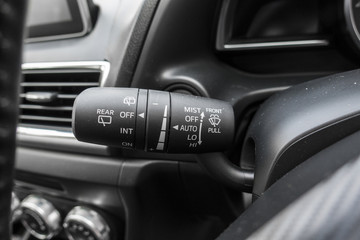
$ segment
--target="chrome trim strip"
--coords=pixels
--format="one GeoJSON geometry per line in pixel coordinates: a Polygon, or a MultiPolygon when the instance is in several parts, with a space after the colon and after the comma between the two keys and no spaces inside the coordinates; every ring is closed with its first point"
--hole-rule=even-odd
{"type": "Polygon", "coordinates": [[[23,127],[19,126],[18,128],[17,126],[17,134],[29,135],[33,136],[48,137],[64,138],[71,139],[76,139],[71,131],[64,131],[48,129],[37,128],[23,127]]]}
{"type": "Polygon", "coordinates": [[[87,4],[86,0],[77,0],[83,25],[84,27],[82,31],[77,33],[65,34],[49,36],[40,37],[30,38],[25,39],[25,43],[41,42],[46,41],[58,40],[72,38],[80,37],[84,36],[89,32],[91,31],[92,27],[91,16],[89,10],[88,4],[87,4]]]}
{"type": "Polygon", "coordinates": [[[31,73],[32,71],[47,70],[57,70],[61,71],[78,70],[85,70],[87,69],[92,70],[96,70],[100,71],[100,86],[103,87],[108,76],[110,71],[110,63],[106,61],[80,61],[76,62],[55,62],[33,63],[26,63],[22,64],[22,69],[23,73],[31,73]]]}
{"type": "Polygon", "coordinates": [[[224,46],[224,50],[245,50],[260,49],[264,49],[292,47],[308,47],[323,46],[327,46],[329,45],[329,41],[324,39],[320,39],[318,40],[307,40],[287,41],[271,42],[251,43],[229,44],[225,44],[224,46]]]}

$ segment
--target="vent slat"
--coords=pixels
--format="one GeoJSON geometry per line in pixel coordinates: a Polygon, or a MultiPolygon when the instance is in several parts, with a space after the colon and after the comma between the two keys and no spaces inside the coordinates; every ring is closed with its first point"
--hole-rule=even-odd
{"type": "Polygon", "coordinates": [[[58,106],[54,107],[50,106],[32,105],[22,104],[20,106],[21,109],[29,109],[40,110],[44,110],[61,111],[72,111],[73,107],[67,106],[58,106]]]}
{"type": "Polygon", "coordinates": [[[90,72],[85,69],[82,74],[77,68],[76,72],[71,72],[70,70],[54,72],[48,71],[40,72],[37,70],[33,72],[29,71],[25,71],[23,83],[21,83],[20,94],[20,123],[36,125],[47,127],[71,127],[72,118],[71,117],[74,101],[78,94],[90,87],[98,87],[101,74],[100,70],[98,71],[90,72]],[[42,102],[33,101],[32,99],[27,98],[27,94],[35,93],[53,93],[54,97],[42,102]]]}
{"type": "Polygon", "coordinates": [[[70,119],[66,118],[50,117],[39,116],[29,115],[20,115],[20,119],[27,120],[31,120],[44,121],[59,122],[63,122],[70,123],[73,121],[70,119]]]}
{"type": "Polygon", "coordinates": [[[23,87],[95,87],[99,85],[98,83],[80,82],[25,82],[21,83],[22,88],[23,87]]]}
{"type": "MultiPolygon", "coordinates": [[[[77,96],[77,94],[58,94],[57,97],[59,99],[75,99],[77,96]]],[[[26,94],[22,93],[21,95],[20,93],[20,98],[25,98],[26,96],[26,94]]]]}

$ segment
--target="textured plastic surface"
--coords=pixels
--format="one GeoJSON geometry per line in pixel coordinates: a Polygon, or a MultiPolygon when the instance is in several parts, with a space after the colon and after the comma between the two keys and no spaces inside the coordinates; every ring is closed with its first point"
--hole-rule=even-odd
{"type": "Polygon", "coordinates": [[[232,107],[227,103],[222,101],[186,95],[158,91],[127,88],[93,88],[85,91],[78,96],[74,104],[73,117],[73,133],[78,140],[88,142],[124,148],[133,148],[154,152],[183,153],[197,153],[223,151],[231,146],[234,132],[234,115],[232,107]]]}
{"type": "Polygon", "coordinates": [[[173,161],[159,160],[155,158],[151,160],[144,160],[130,159],[124,163],[122,170],[119,177],[119,194],[122,198],[126,210],[125,221],[126,222],[125,239],[130,240],[150,239],[163,240],[204,240],[215,239],[220,233],[238,214],[241,209],[241,194],[237,193],[236,197],[232,195],[220,185],[217,185],[196,163],[181,163],[173,161]]]}
{"type": "Polygon", "coordinates": [[[348,163],[337,171],[330,177],[317,185],[312,189],[280,213],[263,227],[248,238],[248,240],[267,239],[286,239],[291,240],[306,239],[329,240],[356,239],[360,239],[360,230],[358,226],[360,219],[360,211],[354,211],[359,205],[360,188],[359,187],[360,178],[359,174],[360,168],[360,159],[358,156],[356,161],[348,163]]]}
{"type": "Polygon", "coordinates": [[[255,164],[255,179],[253,193],[259,195],[274,182],[297,165],[322,149],[360,129],[360,121],[359,117],[360,111],[360,71],[356,70],[323,78],[299,85],[275,96],[268,100],[259,110],[255,116],[249,128],[242,157],[243,164],[255,164]],[[248,156],[254,156],[254,151],[256,156],[253,160],[248,156]]]}
{"type": "Polygon", "coordinates": [[[17,119],[18,115],[17,111],[18,107],[18,89],[20,78],[20,70],[24,20],[26,5],[26,1],[20,0],[0,1],[0,91],[0,214],[0,239],[5,240],[10,239],[11,194],[13,183],[13,174],[15,151],[15,138],[17,119]]]}
{"type": "MultiPolygon", "coordinates": [[[[245,239],[255,232],[263,226],[280,212],[315,186],[320,182],[325,180],[340,168],[358,157],[360,153],[358,146],[360,139],[360,132],[357,132],[330,146],[299,165],[271,186],[235,221],[230,225],[217,240],[224,240],[245,239]]],[[[292,215],[291,220],[284,222],[284,226],[287,224],[295,228],[286,232],[292,234],[296,228],[295,220],[299,218],[302,213],[306,215],[304,208],[311,207],[311,205],[304,204],[296,214],[292,215]]],[[[314,227],[314,217],[323,215],[317,213],[305,222],[314,227]]],[[[335,211],[347,205],[338,204],[333,210],[335,211]]],[[[324,219],[327,222],[332,222],[332,216],[324,219]]],[[[307,238],[301,237],[298,239],[321,239],[317,237],[307,238]]],[[[319,232],[326,229],[332,231],[324,226],[319,228],[319,232]]],[[[345,201],[347,198],[342,194],[341,200],[345,201]]],[[[282,231],[277,227],[274,233],[282,231]]],[[[316,201],[316,197],[313,197],[311,202],[316,201]]],[[[314,210],[320,210],[321,207],[317,208],[315,206],[314,210]]],[[[344,194],[349,193],[350,187],[344,194]]],[[[290,239],[281,237],[276,239],[290,239]]],[[[353,181],[352,185],[358,187],[353,181]]],[[[267,236],[265,239],[273,239],[267,236]]],[[[306,234],[307,230],[301,233],[306,234]]],[[[325,205],[322,201],[321,206],[325,205]]],[[[350,239],[348,238],[339,238],[342,239],[350,239]]]]}

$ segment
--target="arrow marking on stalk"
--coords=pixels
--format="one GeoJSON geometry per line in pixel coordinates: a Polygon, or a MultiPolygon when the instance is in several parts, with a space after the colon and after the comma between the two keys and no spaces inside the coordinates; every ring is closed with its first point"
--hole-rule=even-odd
{"type": "Polygon", "coordinates": [[[202,143],[202,137],[201,139],[202,135],[202,131],[203,119],[205,115],[204,116],[204,112],[202,112],[200,116],[201,116],[200,124],[199,129],[199,139],[198,144],[201,145],[202,143]]]}

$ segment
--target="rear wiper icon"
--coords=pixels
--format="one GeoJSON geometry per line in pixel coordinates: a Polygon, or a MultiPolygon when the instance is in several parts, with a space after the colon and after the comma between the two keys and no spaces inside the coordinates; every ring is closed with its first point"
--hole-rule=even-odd
{"type": "Polygon", "coordinates": [[[98,122],[99,124],[103,124],[104,128],[107,124],[108,125],[112,123],[112,116],[100,115],[98,117],[98,122]]]}

